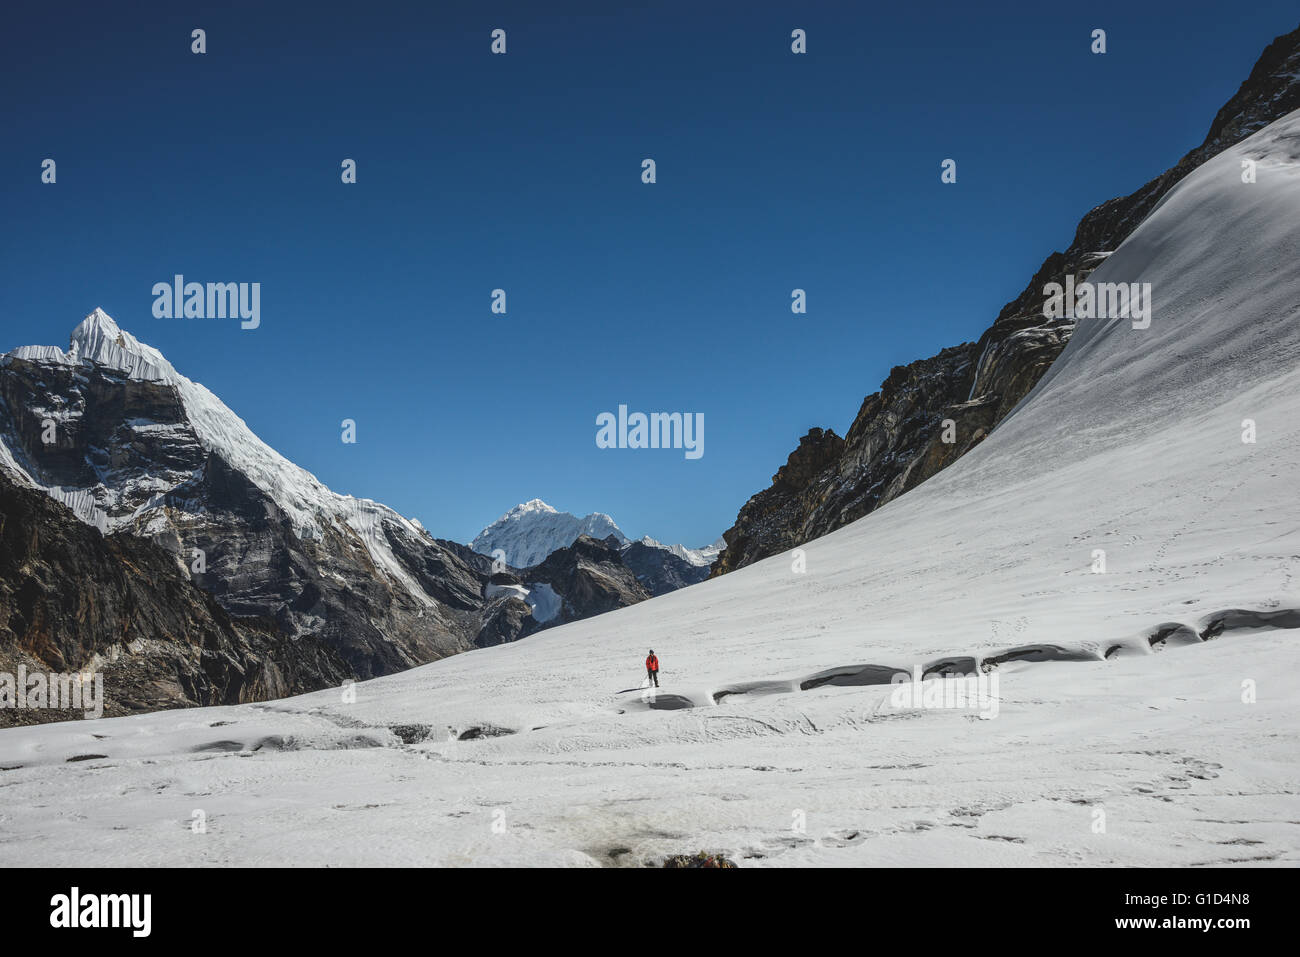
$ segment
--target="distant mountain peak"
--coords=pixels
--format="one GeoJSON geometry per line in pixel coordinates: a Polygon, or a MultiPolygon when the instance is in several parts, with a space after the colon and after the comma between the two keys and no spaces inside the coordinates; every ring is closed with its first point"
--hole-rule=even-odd
{"type": "Polygon", "coordinates": [[[720,537],[711,544],[697,548],[691,548],[678,544],[665,544],[647,535],[639,540],[640,544],[653,548],[661,549],[670,552],[693,566],[706,568],[712,565],[725,546],[725,541],[720,537]]]}
{"type": "Polygon", "coordinates": [[[556,510],[541,499],[535,498],[516,506],[506,514],[521,514],[529,512],[535,512],[556,513],[556,510]]]}
{"type": "Polygon", "coordinates": [[[475,551],[488,556],[498,550],[504,552],[506,563],[515,568],[526,568],[539,563],[555,551],[570,546],[583,534],[599,540],[612,536],[624,544],[627,538],[611,517],[602,513],[593,513],[581,518],[570,513],[559,511],[537,498],[514,507],[480,532],[469,545],[475,551]]]}
{"type": "MultiPolygon", "coordinates": [[[[612,538],[625,550],[631,542],[610,515],[600,512],[592,512],[581,518],[571,513],[558,511],[540,499],[535,498],[514,507],[481,531],[469,545],[473,550],[488,556],[499,550],[504,553],[507,564],[522,569],[540,563],[554,552],[569,547],[583,535],[602,542],[612,538]]],[[[723,546],[721,540],[703,548],[688,548],[681,545],[668,545],[646,536],[639,540],[640,544],[672,553],[693,566],[704,567],[711,565],[723,546]]]]}

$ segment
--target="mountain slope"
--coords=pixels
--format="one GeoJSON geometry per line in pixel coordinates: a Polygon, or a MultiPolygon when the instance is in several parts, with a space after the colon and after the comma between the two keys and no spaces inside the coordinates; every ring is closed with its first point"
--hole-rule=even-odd
{"type": "MultiPolygon", "coordinates": [[[[57,673],[110,671],[104,687],[104,713],[110,715],[195,705],[230,704],[298,693],[319,687],[318,675],[340,682],[350,674],[345,663],[319,643],[305,642],[290,655],[268,621],[232,620],[217,603],[180,572],[171,555],[153,543],[127,534],[104,536],[40,492],[18,486],[0,468],[0,672],[14,675],[21,664],[31,672],[57,673]]],[[[0,725],[81,718],[78,711],[2,708],[0,725]]]]}
{"type": "Polygon", "coordinates": [[[1300,451],[1300,111],[1230,148],[1180,181],[1095,273],[1096,280],[1151,282],[1157,308],[1147,330],[1123,320],[1084,320],[1051,370],[987,440],[915,491],[807,545],[803,572],[782,556],[630,608],[360,685],[354,705],[323,692],[261,708],[237,707],[100,722],[96,741],[75,723],[0,734],[14,862],[75,863],[85,850],[76,838],[93,826],[102,863],[224,861],[405,864],[633,864],[703,846],[752,865],[1211,865],[1300,863],[1296,742],[1300,689],[1288,676],[1300,667],[1300,518],[1293,489],[1300,451]],[[879,682],[914,665],[935,671],[986,667],[1000,681],[985,709],[911,706],[879,682]],[[157,825],[189,815],[193,801],[156,786],[162,780],[204,792],[204,810],[221,823],[199,849],[157,825]],[[661,657],[665,687],[654,697],[637,688],[648,647],[661,657]],[[1241,159],[1258,162],[1258,183],[1241,183],[1241,159]],[[114,773],[72,758],[102,753],[114,773]],[[1243,442],[1244,420],[1255,423],[1256,442],[1243,442]],[[319,780],[339,782],[323,800],[319,780]]]}
{"type": "Polygon", "coordinates": [[[1003,307],[993,325],[977,341],[949,348],[932,357],[894,368],[878,392],[866,397],[844,439],[820,428],[810,431],[772,480],[773,484],[747,501],[724,537],[727,547],[712,569],[715,576],[787,550],[847,524],[916,487],[976,447],[1029,392],[1063,349],[1074,327],[1073,320],[1043,318],[1043,286],[1073,276],[1082,281],[1123,242],[1177,182],[1219,152],[1300,107],[1300,28],[1271,42],[1235,95],[1218,112],[1203,142],[1170,169],[1131,194],[1099,205],[1082,219],[1069,249],[1049,255],[1021,294],[1003,307]],[[953,423],[946,441],[945,419],[953,423]]]}

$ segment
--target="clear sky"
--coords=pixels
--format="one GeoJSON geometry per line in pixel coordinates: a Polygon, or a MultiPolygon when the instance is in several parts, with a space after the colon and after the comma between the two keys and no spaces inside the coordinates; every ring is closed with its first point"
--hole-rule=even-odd
{"type": "Polygon", "coordinates": [[[444,537],[465,540],[516,503],[538,497],[565,511],[606,511],[629,533],[700,546],[719,535],[813,425],[844,430],[892,367],[979,336],[1051,251],[1068,246],[1079,217],[1101,201],[1129,192],[1194,148],[1268,42],[1300,20],[1294,0],[1141,2],[924,4],[627,2],[5,4],[0,13],[0,352],[22,344],[66,344],[69,331],[97,305],[225,400],[262,438],[338,491],[383,501],[444,537]],[[179,273],[194,281],[261,282],[261,328],[245,332],[231,319],[155,319],[151,286],[179,273]],[[705,452],[597,449],[595,416],[622,403],[633,410],[704,413],[705,452]],[[507,55],[490,54],[490,32],[506,29],[507,55]],[[1089,52],[1094,27],[1107,29],[1107,54],[1089,52]],[[807,315],[790,313],[793,288],[807,290],[807,315]],[[792,29],[807,30],[807,55],[790,52],[792,29]],[[957,184],[939,182],[943,159],[957,159],[957,184]],[[492,289],[507,291],[507,314],[490,313],[492,289]],[[207,54],[191,54],[192,29],[206,30],[207,54]],[[56,159],[57,183],[41,184],[42,159],[56,159]],[[357,421],[357,444],[340,441],[342,419],[357,421]],[[340,182],[343,159],[357,160],[357,183],[340,182]],[[641,161],[656,160],[657,183],[641,183],[641,161]]]}

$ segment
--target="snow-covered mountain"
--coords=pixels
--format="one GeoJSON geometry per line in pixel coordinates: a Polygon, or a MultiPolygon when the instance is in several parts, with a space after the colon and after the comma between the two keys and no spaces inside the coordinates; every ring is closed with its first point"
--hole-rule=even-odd
{"type": "MultiPolygon", "coordinates": [[[[47,346],[18,348],[0,358],[0,466],[17,482],[43,491],[102,532],[130,534],[150,539],[174,555],[178,568],[238,620],[254,621],[293,643],[302,661],[280,663],[300,677],[290,685],[300,691],[335,681],[338,675],[364,677],[389,673],[488,642],[513,639],[529,626],[524,615],[506,625],[497,606],[506,599],[485,599],[490,566],[461,545],[435,540],[417,523],[376,502],[337,494],[259,439],[240,418],[207,389],[180,374],[156,348],[143,344],[98,308],[73,330],[67,350],[47,346]]],[[[15,637],[21,648],[40,646],[34,632],[15,637]]]]}
{"type": "Polygon", "coordinates": [[[539,499],[533,499],[511,509],[479,533],[469,545],[475,552],[490,556],[498,549],[504,553],[504,562],[516,568],[525,568],[539,563],[554,551],[569,546],[583,534],[601,541],[612,535],[621,544],[628,540],[610,516],[602,513],[593,513],[581,518],[567,512],[560,512],[539,499]]]}
{"type": "MultiPolygon", "coordinates": [[[[161,656],[141,672],[165,676],[170,695],[130,695],[135,707],[231,701],[287,694],[399,670],[475,647],[515,640],[556,616],[560,601],[567,621],[609,607],[612,601],[583,594],[525,596],[490,586],[497,571],[490,560],[457,543],[435,539],[417,522],[371,500],[339,495],[270,447],[208,389],[180,374],[158,350],[139,341],[98,308],[73,329],[68,348],[26,345],[0,357],[0,471],[17,486],[41,491],[103,534],[145,538],[171,555],[179,576],[215,598],[234,621],[207,624],[230,649],[223,668],[191,666],[182,648],[141,646],[161,656]]],[[[53,667],[120,654],[120,632],[135,629],[129,615],[86,628],[34,579],[4,583],[27,597],[7,624],[0,622],[0,664],[28,656],[33,667],[53,667]]],[[[108,677],[113,704],[139,683],[117,668],[108,677]]],[[[87,600],[118,608],[119,580],[85,584],[107,590],[87,600]]],[[[35,512],[18,492],[7,500],[17,521],[35,512]]],[[[644,591],[624,588],[616,595],[629,601],[644,599],[644,591]]]]}
{"type": "Polygon", "coordinates": [[[1294,492],[1300,447],[1300,110],[1231,147],[1177,183],[1091,277],[1094,282],[1150,282],[1156,308],[1147,329],[1123,319],[1084,319],[1048,373],[983,442],[929,481],[853,523],[804,545],[801,563],[782,553],[694,587],[573,624],[359,685],[354,703],[327,691],[262,707],[228,707],[0,731],[10,862],[77,866],[91,832],[100,864],[267,863],[632,865],[703,847],[750,865],[1281,865],[1300,862],[1294,807],[1300,794],[1299,725],[1300,517],[1294,492]],[[196,794],[216,827],[198,845],[176,837],[196,794]],[[979,673],[1000,682],[965,705],[944,702],[970,686],[951,672],[979,673]],[[664,686],[657,694],[637,687],[648,647],[661,658],[664,686]],[[1255,163],[1258,182],[1242,182],[1242,161],[1255,163]]]}
{"type": "MultiPolygon", "coordinates": [[[[490,555],[498,549],[505,554],[505,562],[517,568],[526,568],[542,561],[553,552],[569,546],[583,534],[602,541],[611,536],[623,547],[631,542],[610,516],[603,513],[592,513],[580,518],[570,513],[558,511],[539,499],[534,499],[514,507],[480,532],[469,545],[479,554],[490,555]]],[[[680,545],[666,545],[646,535],[638,541],[647,547],[666,551],[694,566],[708,567],[714,561],[724,544],[721,540],[702,548],[690,548],[680,545]]]]}
{"type": "MultiPolygon", "coordinates": [[[[304,469],[292,463],[261,440],[209,390],[179,374],[157,349],[144,344],[122,329],[98,307],[72,331],[68,352],[49,346],[20,347],[0,358],[0,366],[20,360],[75,370],[84,365],[119,372],[129,380],[174,388],[188,429],[177,423],[137,419],[125,423],[130,432],[144,437],[185,432],[208,454],[218,456],[231,468],[245,476],[286,514],[295,533],[306,539],[319,540],[327,527],[350,528],[379,567],[422,603],[434,603],[397,558],[381,527],[387,523],[408,539],[428,538],[421,526],[372,501],[335,494],[304,469]]],[[[115,461],[87,476],[102,479],[79,488],[42,481],[45,469],[40,457],[8,445],[0,436],[0,462],[70,506],[81,519],[103,530],[118,529],[150,518],[156,532],[167,525],[160,494],[175,487],[171,480],[193,477],[183,472],[121,474],[115,461]]],[[[47,408],[30,408],[31,415],[43,415],[65,429],[75,429],[85,405],[61,403],[56,395],[47,408]]]]}
{"type": "Polygon", "coordinates": [[[725,546],[724,540],[720,537],[714,542],[700,548],[691,548],[678,544],[669,545],[660,542],[648,536],[643,536],[638,542],[648,547],[666,550],[694,566],[705,567],[711,566],[725,546]]]}

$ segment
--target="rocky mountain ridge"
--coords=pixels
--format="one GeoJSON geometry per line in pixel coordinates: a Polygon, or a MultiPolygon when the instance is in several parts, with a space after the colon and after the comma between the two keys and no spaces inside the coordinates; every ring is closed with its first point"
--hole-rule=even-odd
{"type": "Polygon", "coordinates": [[[1049,255],[1020,294],[1005,305],[979,340],[944,349],[936,355],[894,368],[879,390],[865,398],[845,437],[821,428],[810,429],[768,486],[742,505],[734,525],[724,533],[726,548],[711,568],[713,578],[792,548],[850,523],[913,488],[951,464],[984,439],[1030,392],[1065,346],[1075,326],[1070,318],[1043,318],[1044,285],[1072,276],[1081,281],[1124,241],[1178,181],[1217,154],[1300,107],[1300,28],[1274,40],[1264,51],[1245,81],[1216,115],[1202,144],[1182,157],[1178,163],[1131,194],[1102,203],[1083,217],[1067,250],[1049,255]]]}

